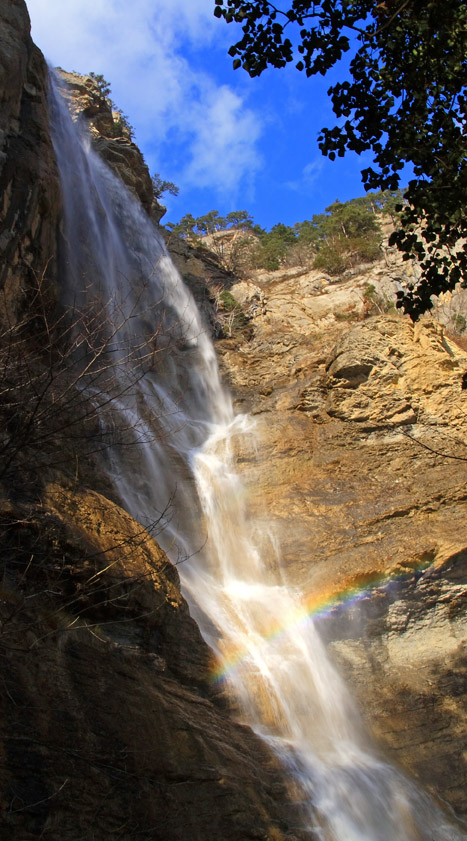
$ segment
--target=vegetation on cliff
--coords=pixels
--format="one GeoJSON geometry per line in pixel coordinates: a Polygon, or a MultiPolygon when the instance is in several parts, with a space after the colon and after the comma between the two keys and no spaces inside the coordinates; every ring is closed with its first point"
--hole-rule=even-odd
{"type": "Polygon", "coordinates": [[[402,227],[393,233],[391,242],[401,250],[405,259],[418,259],[422,276],[402,289],[399,302],[414,319],[432,306],[431,296],[453,288],[460,281],[467,286],[466,209],[467,201],[467,97],[467,8],[463,0],[446,0],[441,9],[437,0],[358,0],[352,3],[347,0],[290,0],[282,10],[267,0],[215,0],[215,16],[242,24],[243,35],[229,50],[235,68],[243,67],[252,77],[260,75],[268,66],[280,68],[293,61],[308,76],[328,73],[347,53],[353,56],[341,79],[328,89],[337,123],[333,128],[322,128],[318,146],[331,160],[349,151],[373,153],[373,165],[361,170],[365,189],[397,190],[405,163],[412,165],[414,177],[408,183],[401,217],[402,227]]]}
{"type": "Polygon", "coordinates": [[[232,212],[223,217],[215,210],[197,218],[187,213],[178,223],[166,225],[171,232],[193,242],[200,242],[202,237],[210,236],[209,247],[215,251],[227,269],[238,272],[256,268],[262,268],[272,271],[279,269],[281,265],[299,265],[319,269],[331,275],[338,275],[358,264],[377,260],[381,256],[380,246],[382,239],[380,221],[383,215],[389,216],[396,224],[398,215],[395,209],[403,200],[401,191],[379,191],[345,202],[337,200],[322,213],[313,215],[311,219],[298,222],[292,227],[278,222],[268,232],[256,223],[246,210],[232,212]],[[224,231],[243,232],[250,236],[240,236],[226,248],[221,237],[212,236],[224,231]]]}

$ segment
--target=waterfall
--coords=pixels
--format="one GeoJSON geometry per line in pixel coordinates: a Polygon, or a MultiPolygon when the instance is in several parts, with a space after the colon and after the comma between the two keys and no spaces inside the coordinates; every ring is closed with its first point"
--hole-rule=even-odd
{"type": "Polygon", "coordinates": [[[241,483],[233,464],[233,442],[236,436],[254,436],[254,423],[249,417],[234,417],[230,397],[220,382],[214,350],[193,299],[179,277],[156,230],[136,200],[93,151],[87,134],[74,125],[54,82],[50,96],[52,134],[61,179],[63,203],[61,268],[65,300],[92,351],[93,344],[85,328],[93,313],[98,313],[101,381],[94,376],[88,388],[89,399],[101,400],[106,468],[124,507],[145,526],[159,525],[159,541],[174,562],[179,562],[183,590],[206,638],[219,655],[219,674],[213,678],[227,681],[245,720],[270,744],[301,791],[309,813],[309,829],[319,841],[459,841],[463,837],[417,787],[382,758],[369,742],[349,693],[329,659],[313,623],[306,616],[300,595],[286,586],[278,564],[276,577],[265,565],[262,544],[243,504],[241,483]]]}

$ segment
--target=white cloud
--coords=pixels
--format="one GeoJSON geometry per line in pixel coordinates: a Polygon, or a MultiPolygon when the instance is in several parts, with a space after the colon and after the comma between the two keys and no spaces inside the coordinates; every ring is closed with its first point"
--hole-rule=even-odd
{"type": "Polygon", "coordinates": [[[209,68],[208,47],[228,37],[221,23],[213,17],[213,0],[128,0],[28,0],[33,37],[50,61],[69,70],[102,73],[111,83],[113,97],[135,127],[137,140],[143,148],[152,169],[160,169],[159,160],[170,160],[170,147],[179,159],[170,177],[178,177],[181,183],[235,192],[243,182],[249,181],[259,165],[257,142],[262,130],[262,118],[245,104],[244,98],[229,85],[217,80],[209,68]],[[196,66],[185,57],[188,50],[196,59],[196,66]],[[184,162],[180,161],[184,145],[184,162]]]}
{"type": "Polygon", "coordinates": [[[243,107],[242,99],[225,85],[220,88],[212,88],[204,92],[203,101],[194,107],[193,114],[194,140],[192,146],[193,156],[185,171],[186,179],[197,186],[205,186],[217,181],[224,193],[236,191],[238,184],[237,172],[244,173],[251,185],[252,176],[262,162],[256,150],[256,142],[260,134],[260,127],[254,114],[243,107]]]}

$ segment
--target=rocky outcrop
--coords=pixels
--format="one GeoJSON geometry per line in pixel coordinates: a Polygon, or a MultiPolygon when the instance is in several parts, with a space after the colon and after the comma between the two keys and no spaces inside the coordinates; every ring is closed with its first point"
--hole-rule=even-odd
{"type": "Polygon", "coordinates": [[[112,110],[112,101],[101,92],[98,83],[91,77],[58,69],[57,74],[62,83],[62,90],[75,120],[84,119],[88,126],[93,142],[94,148],[139,200],[148,214],[153,216],[155,223],[159,221],[165,211],[154,198],[154,192],[149,171],[142,154],[131,138],[131,132],[122,122],[121,113],[112,110]]]}
{"type": "Polygon", "coordinates": [[[409,424],[419,424],[422,429],[436,428],[438,432],[446,428],[451,439],[458,437],[461,450],[458,454],[462,455],[463,441],[467,430],[464,406],[464,377],[467,371],[467,358],[454,341],[449,342],[444,336],[442,328],[434,323],[411,324],[408,319],[376,317],[356,326],[343,336],[334,350],[326,368],[329,377],[328,400],[325,408],[330,416],[380,429],[384,427],[392,428],[409,424]]]}
{"type": "Polygon", "coordinates": [[[0,272],[1,310],[2,320],[12,320],[21,309],[30,294],[31,287],[45,279],[51,286],[55,278],[59,203],[58,175],[48,129],[47,106],[47,69],[42,55],[29,36],[29,18],[23,0],[3,0],[0,4],[0,272]]]}

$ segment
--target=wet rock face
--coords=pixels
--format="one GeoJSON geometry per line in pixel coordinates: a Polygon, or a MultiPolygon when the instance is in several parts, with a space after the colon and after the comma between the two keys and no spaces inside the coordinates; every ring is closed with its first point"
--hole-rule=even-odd
{"type": "Polygon", "coordinates": [[[1,313],[10,319],[20,310],[38,281],[44,277],[50,287],[55,282],[58,219],[60,202],[58,177],[53,150],[48,131],[47,108],[47,69],[42,54],[32,42],[29,33],[30,24],[25,4],[20,0],[0,0],[0,265],[1,313]]]}
{"type": "Polygon", "coordinates": [[[466,624],[467,596],[467,551],[447,553],[443,561],[439,556],[435,565],[425,561],[426,569],[404,574],[387,586],[368,593],[353,607],[336,611],[321,623],[322,634],[329,640],[332,655],[353,688],[364,716],[378,741],[392,761],[399,762],[427,785],[432,795],[450,803],[459,815],[466,816],[467,760],[467,708],[465,703],[467,691],[466,624]]]}

